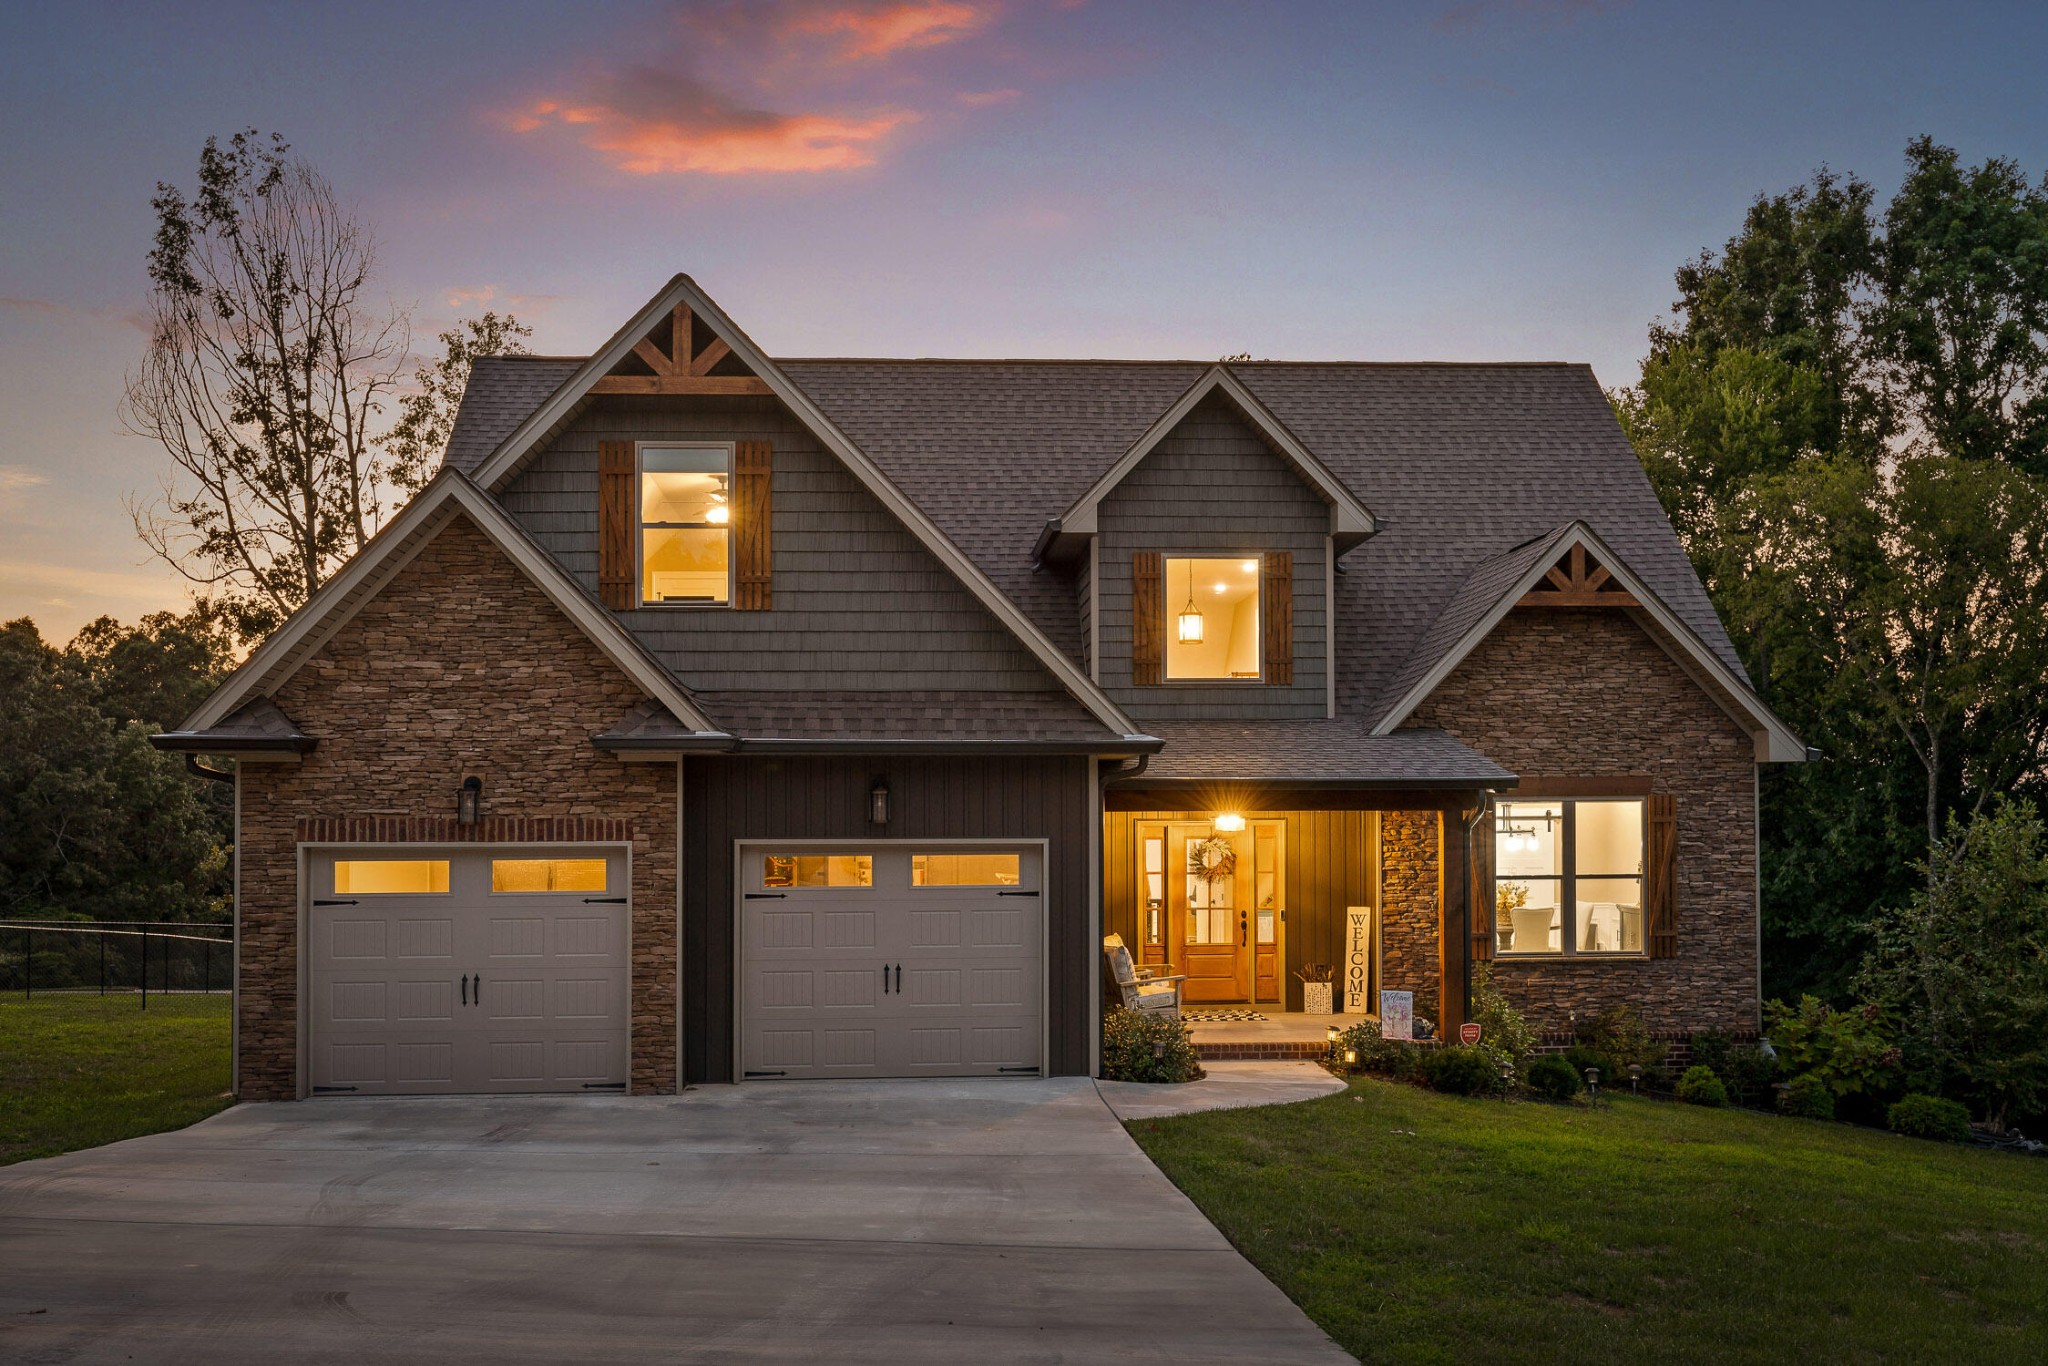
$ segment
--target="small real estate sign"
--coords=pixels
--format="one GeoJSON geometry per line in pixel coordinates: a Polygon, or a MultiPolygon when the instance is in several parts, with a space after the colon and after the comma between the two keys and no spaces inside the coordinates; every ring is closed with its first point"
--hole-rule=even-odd
{"type": "Polygon", "coordinates": [[[1482,1032],[1482,1026],[1475,1022],[1467,1022],[1460,1025],[1460,1042],[1468,1047],[1480,1043],[1482,1032]]]}
{"type": "Polygon", "coordinates": [[[1347,929],[1344,967],[1345,1013],[1366,1013],[1370,1007],[1369,1001],[1371,938],[1371,911],[1369,907],[1347,907],[1347,929]]]}
{"type": "Polygon", "coordinates": [[[1409,1040],[1413,1038],[1413,993],[1409,991],[1382,990],[1380,994],[1380,1022],[1381,1036],[1386,1039],[1409,1040]]]}

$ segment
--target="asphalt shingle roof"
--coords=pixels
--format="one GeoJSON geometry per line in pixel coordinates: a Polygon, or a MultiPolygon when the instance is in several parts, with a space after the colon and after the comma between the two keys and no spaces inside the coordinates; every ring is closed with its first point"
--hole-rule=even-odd
{"type": "Polygon", "coordinates": [[[914,692],[870,692],[786,693],[702,692],[694,697],[710,717],[742,739],[832,738],[849,739],[1099,742],[1111,737],[1108,730],[1066,693],[914,692]]]}
{"type": "Polygon", "coordinates": [[[444,463],[466,474],[473,472],[515,429],[585,363],[577,358],[514,356],[508,357],[482,356],[474,362],[450,435],[444,463]]]}
{"type": "Polygon", "coordinates": [[[1281,774],[1294,781],[1369,786],[1480,786],[1512,781],[1515,775],[1443,731],[1418,727],[1374,737],[1358,719],[1341,717],[1333,720],[1161,722],[1149,727],[1166,745],[1150,762],[1139,783],[1167,780],[1270,780],[1281,774]]]}

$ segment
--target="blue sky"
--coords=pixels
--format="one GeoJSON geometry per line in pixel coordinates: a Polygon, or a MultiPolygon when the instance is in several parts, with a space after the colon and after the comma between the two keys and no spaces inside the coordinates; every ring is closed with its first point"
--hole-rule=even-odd
{"type": "Polygon", "coordinates": [[[1754,194],[1793,186],[1823,162],[1892,189],[1908,139],[1926,132],[1975,161],[1995,154],[2048,170],[2048,7],[2025,4],[1736,4],[1515,0],[1426,3],[1119,3],[1115,0],[766,0],[756,4],[14,5],[0,19],[0,515],[0,619],[30,614],[59,640],[101,611],[128,618],[182,601],[180,581],[141,552],[123,502],[153,492],[166,460],[115,421],[123,373],[139,359],[154,182],[190,183],[203,139],[251,126],[284,133],[377,231],[383,292],[412,310],[420,342],[464,313],[507,307],[536,327],[535,349],[572,354],[593,347],[675,270],[689,270],[771,353],[1588,360],[1608,385],[1632,380],[1648,322],[1668,308],[1674,266],[1731,234],[1754,194]]]}

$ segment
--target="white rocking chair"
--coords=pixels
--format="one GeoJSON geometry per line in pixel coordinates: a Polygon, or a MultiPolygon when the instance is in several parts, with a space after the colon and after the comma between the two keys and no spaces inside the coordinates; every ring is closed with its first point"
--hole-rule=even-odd
{"type": "Polygon", "coordinates": [[[1171,964],[1149,967],[1136,966],[1120,935],[1111,934],[1103,938],[1103,952],[1112,976],[1121,994],[1122,1005],[1127,1009],[1177,1019],[1181,1012],[1181,983],[1186,980],[1185,974],[1171,974],[1171,964]]]}

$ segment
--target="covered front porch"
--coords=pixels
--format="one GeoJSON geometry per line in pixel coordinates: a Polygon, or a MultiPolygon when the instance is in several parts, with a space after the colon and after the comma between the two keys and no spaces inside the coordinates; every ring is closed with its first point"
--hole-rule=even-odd
{"type": "MultiPolygon", "coordinates": [[[[1148,771],[1110,782],[1103,798],[1103,929],[1123,941],[1137,966],[1180,976],[1183,1013],[1202,1056],[1215,1059],[1314,1057],[1328,1047],[1327,1031],[1378,1014],[1382,990],[1410,992],[1415,1015],[1448,1032],[1464,1021],[1468,991],[1470,827],[1493,788],[1513,785],[1513,776],[1436,731],[1359,739],[1353,732],[1341,773],[1308,760],[1283,777],[1263,779],[1200,771],[1236,764],[1187,742],[1209,737],[1180,736],[1148,771]]],[[[1114,982],[1106,984],[1106,1004],[1121,1000],[1114,982]]],[[[1228,737],[1243,745],[1248,726],[1237,726],[1228,737]]],[[[1309,728],[1285,725],[1290,739],[1309,728]]]]}

